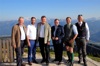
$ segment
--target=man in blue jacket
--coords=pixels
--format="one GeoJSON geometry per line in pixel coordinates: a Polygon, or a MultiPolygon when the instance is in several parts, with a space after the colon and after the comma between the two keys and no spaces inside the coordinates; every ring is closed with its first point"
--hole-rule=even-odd
{"type": "Polygon", "coordinates": [[[59,24],[59,19],[56,19],[55,18],[54,23],[56,25],[52,26],[51,30],[52,36],[51,34],[52,38],[53,46],[54,46],[55,58],[53,61],[54,62],[55,61],[59,61],[58,65],[60,65],[62,60],[62,56],[63,46],[62,39],[64,35],[64,31],[62,26],[60,25],[59,24]]]}

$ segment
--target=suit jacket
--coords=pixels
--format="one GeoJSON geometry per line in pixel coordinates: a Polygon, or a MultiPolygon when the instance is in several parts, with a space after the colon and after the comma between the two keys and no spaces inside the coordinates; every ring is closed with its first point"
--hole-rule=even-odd
{"type": "MultiPolygon", "coordinates": [[[[51,30],[52,34],[52,38],[53,37],[58,37],[58,41],[57,39],[56,43],[61,43],[64,36],[64,30],[62,26],[60,25],[59,24],[56,30],[55,36],[54,36],[55,26],[52,26],[51,30]]],[[[54,40],[53,41],[54,43],[54,40]]]]}
{"type": "MultiPolygon", "coordinates": [[[[47,42],[51,40],[51,29],[50,25],[46,22],[44,25],[44,43],[47,44],[47,42]]],[[[37,24],[37,41],[39,39],[40,35],[41,23],[41,22],[37,24]]]]}
{"type": "MultiPolygon", "coordinates": [[[[17,24],[12,27],[11,40],[12,45],[16,45],[17,48],[20,47],[21,41],[21,33],[20,29],[19,24],[17,24]]],[[[26,26],[24,24],[23,27],[26,35],[26,33],[26,26]]],[[[26,36],[25,43],[26,45],[27,43],[27,36],[26,36]]]]}

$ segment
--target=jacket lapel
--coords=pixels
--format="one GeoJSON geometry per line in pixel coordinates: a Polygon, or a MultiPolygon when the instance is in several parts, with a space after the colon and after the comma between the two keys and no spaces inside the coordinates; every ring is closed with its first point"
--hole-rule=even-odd
{"type": "Polygon", "coordinates": [[[18,30],[20,33],[20,39],[21,37],[21,33],[20,29],[19,24],[17,24],[18,28],[18,30]]]}
{"type": "Polygon", "coordinates": [[[37,35],[40,35],[40,31],[41,23],[39,23],[38,28],[38,32],[39,34],[37,35]]]}
{"type": "Polygon", "coordinates": [[[57,27],[55,36],[57,36],[57,35],[59,28],[59,24],[58,27],[57,27]]]}
{"type": "MultiPolygon", "coordinates": [[[[23,27],[25,34],[25,38],[27,34],[26,33],[26,28],[24,24],[23,27]]],[[[16,25],[18,25],[18,29],[20,33],[20,36],[21,36],[21,32],[19,24],[16,25]]],[[[20,37],[20,38],[21,38],[21,37],[20,37]]]]}
{"type": "Polygon", "coordinates": [[[45,23],[44,26],[44,37],[46,35],[47,23],[45,23]]]}

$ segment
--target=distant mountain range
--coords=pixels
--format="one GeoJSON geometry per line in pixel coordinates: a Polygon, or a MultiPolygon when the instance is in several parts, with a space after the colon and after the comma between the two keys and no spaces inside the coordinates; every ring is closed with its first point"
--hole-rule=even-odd
{"type": "MultiPolygon", "coordinates": [[[[91,36],[90,40],[94,42],[100,42],[100,19],[92,18],[84,20],[88,23],[90,30],[91,36]]],[[[0,21],[0,36],[4,36],[11,35],[11,32],[12,26],[16,24],[17,22],[17,20],[13,20],[9,21],[0,21]]],[[[48,21],[51,26],[54,25],[54,19],[48,19],[48,21]]],[[[64,19],[60,19],[60,24],[62,25],[66,24],[65,20],[64,19]]],[[[30,23],[30,21],[29,20],[25,20],[25,25],[31,24],[30,23]]],[[[74,25],[77,21],[78,20],[73,20],[72,22],[74,25]]],[[[37,22],[40,22],[40,20],[37,20],[37,22]]]]}

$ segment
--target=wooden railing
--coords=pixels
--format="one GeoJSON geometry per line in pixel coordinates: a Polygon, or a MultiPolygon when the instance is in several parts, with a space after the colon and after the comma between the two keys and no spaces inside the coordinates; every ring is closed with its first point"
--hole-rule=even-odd
{"type": "MultiPolygon", "coordinates": [[[[11,36],[7,36],[7,37],[0,37],[0,62],[13,62],[14,61],[14,56],[15,54],[14,54],[14,49],[12,48],[12,46],[11,46],[11,36]]],[[[96,46],[93,46],[96,45],[94,44],[95,45],[87,44],[87,54],[92,54],[92,55],[95,55],[100,57],[100,48],[99,48],[100,46],[98,46],[96,47],[96,46]]],[[[74,51],[77,51],[77,48],[75,44],[74,51]]],[[[50,45],[51,49],[53,49],[53,47],[52,44],[50,45]]],[[[52,42],[51,42],[52,43],[52,42]]],[[[64,50],[65,50],[65,49],[64,50]]]]}
{"type": "Polygon", "coordinates": [[[13,62],[14,60],[14,51],[11,45],[11,38],[9,37],[0,37],[0,62],[13,62]]]}

